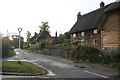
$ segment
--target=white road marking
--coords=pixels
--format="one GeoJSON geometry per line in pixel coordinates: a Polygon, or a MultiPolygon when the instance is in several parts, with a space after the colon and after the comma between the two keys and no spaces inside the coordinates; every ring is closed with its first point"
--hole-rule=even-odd
{"type": "Polygon", "coordinates": [[[55,76],[55,72],[54,74],[51,70],[47,69],[48,71],[47,77],[48,76],[55,76]]]}
{"type": "MultiPolygon", "coordinates": [[[[44,67],[42,65],[40,65],[34,62],[32,62],[34,64],[41,67],[42,68],[48,71],[48,73],[47,76],[55,76],[55,73],[52,72],[52,71],[44,67]]],[[[30,61],[31,62],[31,61],[30,61]]]]}
{"type": "Polygon", "coordinates": [[[6,61],[24,61],[28,62],[29,61],[24,59],[20,60],[9,59],[9,60],[6,61]]]}
{"type": "Polygon", "coordinates": [[[109,78],[108,77],[98,74],[91,72],[90,72],[86,70],[84,70],[84,72],[92,74],[98,76],[105,78],[109,78]]]}
{"type": "Polygon", "coordinates": [[[18,53],[20,52],[16,52],[16,55],[20,54],[18,53]]]}

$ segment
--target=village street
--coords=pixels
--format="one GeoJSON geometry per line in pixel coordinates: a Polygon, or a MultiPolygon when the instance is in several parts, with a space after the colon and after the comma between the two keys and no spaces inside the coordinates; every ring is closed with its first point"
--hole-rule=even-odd
{"type": "Polygon", "coordinates": [[[37,80],[39,78],[106,78],[104,79],[108,78],[113,77],[117,75],[117,71],[102,67],[93,65],[73,63],[73,62],[62,58],[49,56],[41,54],[30,52],[25,50],[21,51],[23,50],[15,50],[16,52],[16,56],[6,59],[7,60],[19,60],[28,61],[44,67],[49,71],[49,74],[48,74],[44,76],[19,76],[5,75],[1,76],[4,78],[1,80],[23,80],[27,78],[30,80],[37,80]],[[19,79],[16,79],[17,78],[19,79]]]}

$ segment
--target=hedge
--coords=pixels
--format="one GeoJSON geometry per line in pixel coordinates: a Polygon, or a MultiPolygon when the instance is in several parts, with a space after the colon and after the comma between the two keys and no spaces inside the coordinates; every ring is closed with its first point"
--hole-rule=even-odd
{"type": "Polygon", "coordinates": [[[95,62],[100,62],[101,58],[100,60],[101,56],[100,58],[101,52],[101,51],[96,48],[88,46],[78,46],[77,48],[73,49],[71,56],[71,59],[78,61],[83,60],[81,61],[95,62]]]}

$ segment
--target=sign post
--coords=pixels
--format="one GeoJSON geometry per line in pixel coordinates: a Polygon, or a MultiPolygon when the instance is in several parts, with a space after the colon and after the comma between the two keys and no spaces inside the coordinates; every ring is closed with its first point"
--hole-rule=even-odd
{"type": "Polygon", "coordinates": [[[21,45],[20,47],[21,43],[21,38],[20,34],[22,30],[22,28],[18,28],[19,34],[19,49],[21,49],[21,45]]]}

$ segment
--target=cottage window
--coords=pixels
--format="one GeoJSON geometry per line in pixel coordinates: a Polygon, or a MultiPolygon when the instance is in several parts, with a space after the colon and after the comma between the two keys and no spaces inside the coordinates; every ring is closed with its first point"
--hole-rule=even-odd
{"type": "Polygon", "coordinates": [[[86,34],[83,32],[81,32],[81,36],[84,36],[86,34]]]}
{"type": "Polygon", "coordinates": [[[98,33],[97,29],[94,29],[93,33],[96,34],[98,33]]]}
{"type": "Polygon", "coordinates": [[[76,34],[74,32],[73,37],[76,37],[76,34]]]}
{"type": "Polygon", "coordinates": [[[84,39],[80,40],[80,45],[84,45],[85,43],[84,39]]]}
{"type": "Polygon", "coordinates": [[[93,40],[93,45],[97,45],[98,44],[98,40],[96,39],[93,40]]]}

